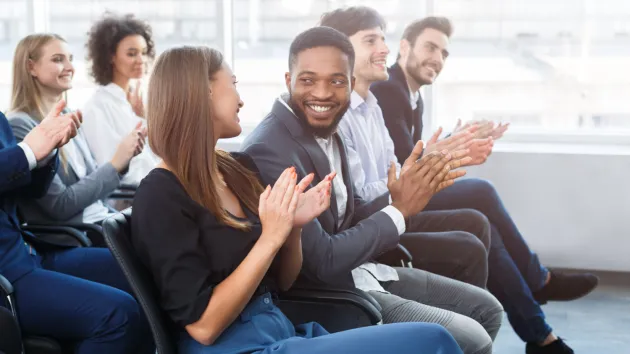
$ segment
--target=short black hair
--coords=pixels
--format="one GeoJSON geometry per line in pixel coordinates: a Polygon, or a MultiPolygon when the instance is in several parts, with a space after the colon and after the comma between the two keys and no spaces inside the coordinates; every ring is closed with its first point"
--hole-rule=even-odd
{"type": "MultiPolygon", "coordinates": [[[[416,40],[425,30],[430,28],[438,31],[444,33],[449,39],[452,35],[453,31],[453,27],[451,22],[447,17],[442,17],[430,16],[413,22],[406,27],[403,33],[402,38],[408,41],[413,48],[416,40]]],[[[400,58],[400,53],[397,57],[400,58]]]]}
{"type": "Polygon", "coordinates": [[[386,28],[386,21],[377,11],[372,8],[364,6],[355,6],[351,7],[341,8],[322,14],[319,25],[333,28],[343,33],[349,37],[360,31],[366,30],[378,27],[384,31],[386,28]]]}
{"type": "Polygon", "coordinates": [[[320,47],[333,47],[338,49],[343,53],[347,55],[350,66],[351,73],[353,70],[355,59],[355,53],[352,44],[347,36],[340,32],[330,27],[319,26],[311,28],[299,34],[293,41],[290,46],[289,63],[289,71],[292,71],[294,65],[298,55],[305,50],[320,47]]]}

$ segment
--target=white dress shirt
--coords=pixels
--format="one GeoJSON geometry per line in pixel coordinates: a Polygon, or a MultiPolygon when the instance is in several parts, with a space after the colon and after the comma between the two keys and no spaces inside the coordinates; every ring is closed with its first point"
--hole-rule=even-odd
{"type": "MultiPolygon", "coordinates": [[[[99,166],[111,160],[123,138],[129,134],[136,126],[139,121],[145,124],[145,120],[136,116],[124,90],[113,82],[105,86],[100,86],[86,104],[83,110],[83,127],[89,147],[99,166]]],[[[132,159],[130,163],[128,172],[122,177],[121,184],[137,185],[161,160],[151,152],[149,144],[145,144],[143,152],[132,159]]]]}
{"type": "Polygon", "coordinates": [[[369,202],[387,192],[388,169],[391,162],[395,162],[398,174],[401,167],[395,154],[394,144],[385,125],[383,115],[375,96],[369,91],[365,100],[357,93],[353,91],[350,106],[339,125],[339,130],[348,151],[349,168],[356,194],[369,202]]]}
{"type": "MultiPolygon", "coordinates": [[[[340,148],[337,143],[336,139],[330,137],[326,139],[317,137],[316,140],[319,145],[327,156],[330,166],[331,171],[337,171],[337,175],[333,180],[333,188],[336,198],[340,225],[344,219],[346,212],[348,200],[347,189],[341,174],[343,170],[341,160],[340,148]]],[[[391,281],[395,281],[399,280],[398,274],[394,268],[380,263],[368,262],[352,270],[352,275],[355,287],[364,291],[372,291],[387,292],[379,282],[391,281]]],[[[406,227],[404,217],[400,211],[390,204],[381,210],[389,216],[395,224],[400,235],[406,231],[406,227]]],[[[285,105],[292,113],[293,111],[283,99],[279,97],[279,101],[285,105]]]]}

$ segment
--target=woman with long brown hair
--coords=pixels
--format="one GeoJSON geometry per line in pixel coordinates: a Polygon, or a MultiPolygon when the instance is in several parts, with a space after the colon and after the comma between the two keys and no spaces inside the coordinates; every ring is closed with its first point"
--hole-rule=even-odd
{"type": "Polygon", "coordinates": [[[244,154],[231,154],[215,149],[218,139],[235,137],[241,133],[238,113],[243,104],[236,89],[236,78],[218,51],[203,47],[182,47],[168,50],[158,58],[149,84],[147,114],[150,146],[164,161],[141,182],[134,199],[131,241],[136,251],[153,276],[158,288],[162,307],[179,329],[179,353],[356,353],[394,352],[399,353],[462,353],[451,336],[438,325],[413,323],[363,328],[330,335],[317,323],[301,324],[297,330],[273,302],[274,295],[291,287],[302,267],[301,228],[329,207],[332,174],[304,193],[314,177],[310,175],[298,182],[295,169],[287,168],[273,186],[261,187],[254,161],[244,154]]]}

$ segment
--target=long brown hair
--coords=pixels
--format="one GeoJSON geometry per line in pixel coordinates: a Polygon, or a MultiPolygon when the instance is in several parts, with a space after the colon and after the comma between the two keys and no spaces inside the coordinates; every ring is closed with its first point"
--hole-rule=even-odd
{"type": "MultiPolygon", "coordinates": [[[[13,75],[12,79],[11,112],[24,112],[39,122],[45,117],[48,112],[44,112],[42,100],[42,94],[36,78],[31,75],[29,68],[29,61],[36,62],[41,58],[42,52],[42,48],[51,41],[56,40],[65,42],[64,38],[56,34],[48,33],[42,33],[40,34],[31,34],[22,39],[17,45],[13,59],[13,75]]],[[[67,168],[66,157],[63,149],[60,149],[60,160],[65,171],[67,168]]]]}
{"type": "Polygon", "coordinates": [[[236,161],[225,151],[215,150],[214,137],[212,104],[210,96],[210,84],[217,72],[221,70],[223,62],[223,55],[217,50],[202,46],[184,46],[167,50],[157,58],[148,86],[147,101],[147,116],[149,143],[150,147],[172,170],[191,198],[206,208],[223,224],[240,229],[247,229],[250,225],[231,217],[221,205],[215,182],[218,178],[217,170],[224,175],[228,187],[250,211],[257,213],[259,196],[264,191],[255,174],[236,161]]]}

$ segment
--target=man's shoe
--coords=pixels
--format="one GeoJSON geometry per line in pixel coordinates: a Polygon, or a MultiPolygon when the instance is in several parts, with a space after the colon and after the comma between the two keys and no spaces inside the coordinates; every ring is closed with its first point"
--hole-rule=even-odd
{"type": "Polygon", "coordinates": [[[540,346],[536,343],[527,343],[526,348],[526,354],[573,354],[574,352],[569,346],[568,347],[560,337],[557,340],[545,346],[540,346]]]}
{"type": "Polygon", "coordinates": [[[536,299],[539,304],[545,304],[549,301],[566,301],[578,299],[588,294],[595,289],[598,284],[599,278],[591,273],[573,274],[567,274],[560,272],[550,271],[550,282],[538,291],[533,293],[534,299],[536,299]]]}

